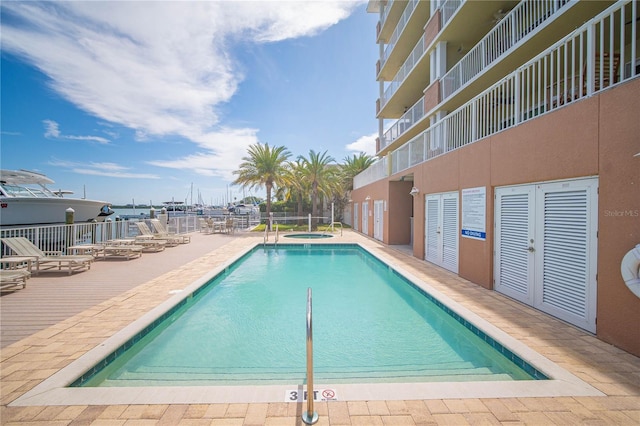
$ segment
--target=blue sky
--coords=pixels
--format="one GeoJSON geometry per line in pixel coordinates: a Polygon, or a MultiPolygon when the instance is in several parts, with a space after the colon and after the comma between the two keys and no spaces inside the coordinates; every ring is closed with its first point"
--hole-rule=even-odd
{"type": "Polygon", "coordinates": [[[286,146],[295,157],[313,151],[326,151],[338,161],[361,151],[374,154],[377,129],[375,102],[379,90],[374,71],[378,53],[375,37],[376,14],[366,13],[366,1],[209,1],[169,2],[125,1],[25,2],[3,1],[0,5],[2,23],[0,165],[5,169],[25,169],[44,173],[55,181],[54,188],[74,191],[76,195],[118,204],[192,200],[201,197],[205,203],[218,203],[243,196],[242,187],[229,185],[249,145],[257,142],[286,146]]]}

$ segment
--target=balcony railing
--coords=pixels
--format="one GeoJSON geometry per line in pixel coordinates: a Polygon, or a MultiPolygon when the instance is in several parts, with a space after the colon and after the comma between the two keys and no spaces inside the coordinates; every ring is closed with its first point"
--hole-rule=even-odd
{"type": "MultiPolygon", "coordinates": [[[[518,41],[524,38],[568,2],[568,0],[529,0],[519,4],[477,45],[441,79],[440,84],[441,90],[447,90],[441,94],[443,100],[450,96],[481,73],[486,66],[495,61],[518,41]],[[514,31],[513,28],[524,28],[520,31],[514,31]]],[[[416,45],[412,53],[389,85],[380,101],[381,109],[398,89],[417,62],[422,56],[426,47],[422,38],[416,45]]],[[[424,109],[420,110],[420,116],[416,118],[416,111],[412,108],[404,115],[385,133],[381,141],[380,150],[390,144],[412,125],[424,116],[424,109]]],[[[441,7],[447,9],[450,17],[463,1],[459,0],[450,0],[441,7]]]]}
{"type": "Polygon", "coordinates": [[[441,27],[443,28],[450,21],[453,16],[467,0],[447,0],[441,7],[441,27]]]}
{"type": "MultiPolygon", "coordinates": [[[[391,153],[391,173],[394,174],[554,110],[634,78],[640,77],[640,60],[637,55],[638,31],[638,9],[636,0],[625,0],[617,3],[527,63],[396,150],[391,153]]],[[[368,170],[355,177],[354,181],[370,183],[387,175],[368,170]]]]}
{"type": "Polygon", "coordinates": [[[393,124],[384,134],[380,142],[380,150],[391,144],[396,139],[419,121],[425,116],[424,105],[424,97],[421,97],[415,104],[404,113],[402,117],[393,124]]]}
{"type": "Polygon", "coordinates": [[[393,50],[409,19],[419,2],[419,0],[410,0],[407,5],[389,41],[388,42],[382,57],[380,61],[380,67],[381,69],[393,50]]]}
{"type": "Polygon", "coordinates": [[[554,15],[563,11],[569,0],[526,0],[520,3],[503,18],[486,36],[443,76],[440,82],[442,99],[445,100],[475,78],[488,66],[499,58],[516,44],[554,15]]]}
{"type": "Polygon", "coordinates": [[[387,158],[383,157],[375,163],[359,174],[354,177],[353,185],[354,189],[358,189],[376,181],[380,180],[388,176],[387,158]]]}
{"type": "Polygon", "coordinates": [[[388,14],[392,7],[395,0],[390,0],[387,4],[383,6],[383,8],[379,23],[381,29],[384,25],[388,17],[388,14]]]}
{"type": "Polygon", "coordinates": [[[383,96],[380,101],[380,108],[384,107],[388,99],[390,99],[425,53],[426,45],[424,37],[420,37],[420,38],[412,50],[412,51],[400,69],[399,69],[394,78],[387,87],[383,96]]]}

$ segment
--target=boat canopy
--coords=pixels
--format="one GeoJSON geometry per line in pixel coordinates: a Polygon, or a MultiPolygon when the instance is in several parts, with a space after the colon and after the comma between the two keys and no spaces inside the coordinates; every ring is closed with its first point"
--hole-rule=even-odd
{"type": "Polygon", "coordinates": [[[45,185],[54,183],[54,181],[44,175],[35,172],[23,170],[6,170],[2,169],[0,172],[0,181],[4,184],[16,185],[35,184],[45,185]]]}

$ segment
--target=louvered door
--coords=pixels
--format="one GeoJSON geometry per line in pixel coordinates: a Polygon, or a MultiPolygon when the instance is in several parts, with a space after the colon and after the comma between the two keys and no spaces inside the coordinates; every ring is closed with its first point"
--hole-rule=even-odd
{"type": "Polygon", "coordinates": [[[440,231],[439,227],[440,219],[440,201],[441,197],[438,195],[430,195],[426,197],[426,202],[425,245],[425,260],[439,265],[441,261],[439,246],[440,245],[439,238],[440,231]]]}
{"type": "Polygon", "coordinates": [[[383,241],[383,228],[384,200],[374,200],[374,217],[373,215],[374,222],[374,230],[373,237],[378,240],[383,241]]]}
{"type": "Polygon", "coordinates": [[[595,332],[597,255],[597,179],[582,180],[539,185],[537,189],[537,213],[539,225],[536,230],[538,243],[536,263],[536,273],[535,306],[542,310],[591,332],[595,332]]]}
{"type": "Polygon", "coordinates": [[[535,201],[533,185],[515,187],[497,188],[495,193],[496,203],[496,217],[495,238],[496,242],[494,276],[495,290],[528,304],[533,304],[534,251],[533,247],[534,239],[533,214],[532,209],[535,201]]]}
{"type": "Polygon", "coordinates": [[[597,179],[593,178],[496,189],[495,256],[494,268],[495,290],[500,292],[589,331],[595,332],[597,245],[597,179]]]}
{"type": "Polygon", "coordinates": [[[425,223],[425,260],[434,263],[447,269],[453,272],[458,272],[458,236],[459,232],[458,207],[458,192],[428,195],[425,201],[425,210],[426,214],[425,223]]]}
{"type": "Polygon", "coordinates": [[[360,229],[359,224],[359,203],[354,203],[353,212],[353,216],[354,216],[353,220],[353,224],[354,230],[358,231],[360,229]]]}
{"type": "Polygon", "coordinates": [[[442,266],[447,269],[454,272],[458,273],[458,240],[459,236],[458,223],[458,192],[455,193],[443,194],[442,199],[442,266]]]}
{"type": "Polygon", "coordinates": [[[369,203],[370,202],[366,201],[362,203],[362,227],[361,232],[365,234],[366,235],[368,235],[368,211],[369,203]]]}

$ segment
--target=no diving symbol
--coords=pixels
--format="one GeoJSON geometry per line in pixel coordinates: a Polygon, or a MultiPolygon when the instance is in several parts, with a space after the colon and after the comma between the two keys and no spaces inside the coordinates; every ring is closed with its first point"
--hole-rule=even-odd
{"type": "Polygon", "coordinates": [[[322,396],[322,400],[325,401],[337,400],[336,399],[336,394],[334,390],[332,389],[325,389],[321,391],[322,396]]]}

